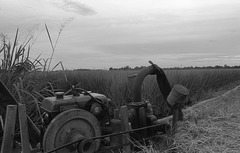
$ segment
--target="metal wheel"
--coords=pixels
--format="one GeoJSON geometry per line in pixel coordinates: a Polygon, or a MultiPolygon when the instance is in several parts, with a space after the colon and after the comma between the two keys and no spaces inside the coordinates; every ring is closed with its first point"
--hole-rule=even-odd
{"type": "Polygon", "coordinates": [[[78,140],[83,140],[82,143],[71,145],[55,152],[58,153],[74,153],[79,152],[79,151],[76,150],[83,150],[80,152],[88,153],[95,152],[93,151],[99,150],[98,149],[100,145],[100,141],[99,139],[92,141],[86,141],[86,138],[89,138],[97,136],[101,136],[101,132],[99,123],[96,117],[88,111],[80,109],[72,109],[63,112],[56,116],[51,122],[48,126],[45,133],[44,134],[43,143],[43,147],[44,151],[49,151],[56,148],[71,142],[78,140]],[[96,149],[91,149],[94,148],[96,149]]]}

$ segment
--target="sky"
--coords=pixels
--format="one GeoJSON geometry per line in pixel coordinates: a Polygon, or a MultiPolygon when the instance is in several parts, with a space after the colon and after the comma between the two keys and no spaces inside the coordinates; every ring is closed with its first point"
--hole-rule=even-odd
{"type": "Polygon", "coordinates": [[[31,57],[35,58],[39,55],[45,59],[50,58],[52,51],[45,27],[46,23],[54,44],[60,31],[60,33],[53,58],[52,67],[56,64],[61,61],[66,69],[77,69],[81,68],[92,69],[107,69],[111,67],[138,66],[148,66],[149,59],[163,68],[172,67],[199,66],[231,65],[240,65],[240,0],[126,0],[0,0],[0,33],[7,35],[12,42],[17,28],[19,28],[19,43],[26,41],[28,37],[33,37],[30,43],[31,47],[31,57]]]}

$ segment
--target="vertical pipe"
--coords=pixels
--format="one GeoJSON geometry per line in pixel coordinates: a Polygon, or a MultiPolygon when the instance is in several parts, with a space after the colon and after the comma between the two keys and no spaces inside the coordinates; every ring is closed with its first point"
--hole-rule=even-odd
{"type": "MultiPolygon", "coordinates": [[[[127,131],[131,128],[129,128],[128,113],[128,109],[127,106],[122,106],[121,105],[120,110],[122,125],[122,131],[127,131]]],[[[124,135],[122,142],[123,140],[123,144],[128,143],[129,143],[129,140],[127,139],[130,139],[129,134],[127,133],[125,134],[124,135]]],[[[130,144],[128,145],[123,146],[123,151],[126,153],[131,153],[131,151],[130,144]]]]}
{"type": "Polygon", "coordinates": [[[174,132],[176,128],[176,124],[179,120],[179,108],[178,107],[174,107],[172,111],[173,113],[172,127],[173,132],[174,132]]]}
{"type": "MultiPolygon", "coordinates": [[[[120,123],[122,123],[120,119],[112,119],[111,122],[111,126],[113,131],[111,132],[115,133],[119,133],[122,129],[121,126],[122,124],[120,123]]],[[[122,144],[122,137],[121,135],[118,135],[110,137],[110,141],[111,139],[110,144],[112,146],[117,146],[121,144],[122,144]]],[[[120,153],[120,151],[118,150],[114,150],[111,152],[116,153],[120,153]]]]}
{"type": "MultiPolygon", "coordinates": [[[[146,125],[146,111],[144,107],[140,107],[142,108],[139,108],[139,121],[140,127],[146,127],[147,123],[146,125]]],[[[147,137],[147,130],[145,129],[138,132],[141,132],[143,138],[147,137]]]]}

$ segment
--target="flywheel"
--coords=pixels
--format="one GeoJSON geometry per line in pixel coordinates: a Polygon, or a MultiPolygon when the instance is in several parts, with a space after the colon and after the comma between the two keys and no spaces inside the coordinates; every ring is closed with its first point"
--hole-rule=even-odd
{"type": "Polygon", "coordinates": [[[56,153],[90,153],[95,152],[99,148],[101,140],[97,139],[95,140],[87,139],[92,137],[101,136],[101,132],[99,122],[95,116],[89,112],[85,110],[79,109],[72,109],[63,112],[57,115],[51,122],[48,126],[44,134],[43,141],[43,147],[44,151],[49,151],[59,147],[77,140],[83,140],[76,144],[70,145],[61,149],[56,151],[56,153]]]}

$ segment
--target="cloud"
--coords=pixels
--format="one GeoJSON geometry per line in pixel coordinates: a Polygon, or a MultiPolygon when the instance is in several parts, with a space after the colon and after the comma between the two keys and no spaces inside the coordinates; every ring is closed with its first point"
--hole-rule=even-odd
{"type": "Polygon", "coordinates": [[[96,11],[91,8],[88,6],[84,4],[77,1],[69,0],[63,0],[59,3],[60,2],[51,3],[55,6],[61,9],[62,9],[67,12],[71,12],[83,15],[92,15],[96,14],[96,11]]]}

